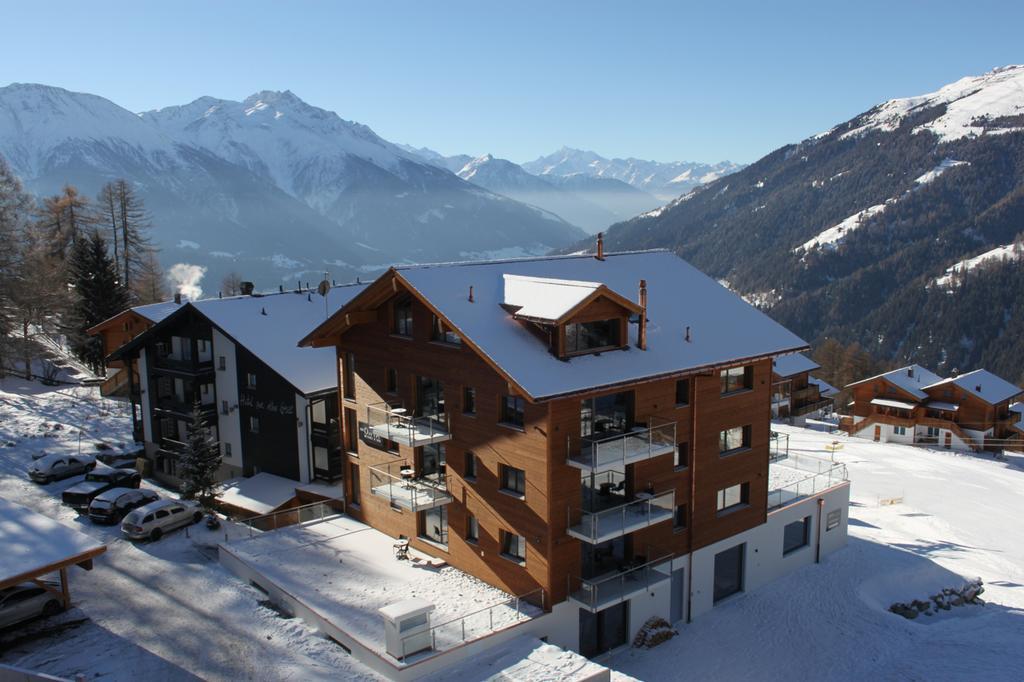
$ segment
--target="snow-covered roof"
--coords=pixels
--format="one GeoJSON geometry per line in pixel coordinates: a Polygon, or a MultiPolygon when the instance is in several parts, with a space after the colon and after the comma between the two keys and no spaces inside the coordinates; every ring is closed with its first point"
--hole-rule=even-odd
{"type": "Polygon", "coordinates": [[[609,254],[602,260],[583,255],[501,261],[397,267],[398,275],[452,323],[460,333],[533,398],[539,399],[694,369],[806,349],[806,342],[689,264],[667,251],[609,254]],[[648,302],[647,350],[636,349],[637,324],[629,324],[629,350],[616,350],[562,360],[549,353],[547,346],[504,309],[506,275],[599,282],[614,292],[637,291],[641,279],[647,280],[648,302]],[[474,302],[468,301],[469,286],[474,287],[474,302]]]}
{"type": "Polygon", "coordinates": [[[1024,432],[1024,402],[1018,402],[1010,405],[1010,411],[1016,413],[1018,417],[1018,422],[1012,426],[1018,430],[1024,432]]]}
{"type": "Polygon", "coordinates": [[[773,359],[773,369],[774,373],[781,377],[786,378],[805,372],[809,372],[819,368],[819,365],[801,353],[794,353],[780,356],[773,359]]]}
{"type": "Polygon", "coordinates": [[[917,407],[917,404],[909,402],[883,398],[875,398],[871,400],[871,404],[888,407],[912,410],[917,407]]]}
{"type": "Polygon", "coordinates": [[[334,349],[322,348],[298,348],[297,341],[340,308],[363,289],[365,284],[331,287],[325,299],[315,292],[288,292],[257,296],[243,296],[195,301],[190,303],[213,323],[303,393],[308,394],[337,387],[334,349]]]}
{"type": "Polygon", "coordinates": [[[942,401],[937,401],[931,400],[926,405],[927,408],[932,409],[950,411],[959,411],[959,405],[942,401]]]}
{"type": "Polygon", "coordinates": [[[928,397],[923,389],[943,379],[939,376],[917,364],[907,366],[849,384],[850,387],[880,378],[884,378],[885,380],[919,399],[924,399],[928,397]]]}
{"type": "Polygon", "coordinates": [[[935,381],[929,388],[952,383],[971,394],[990,404],[996,404],[1015,397],[1024,393],[1023,389],[984,369],[978,369],[953,378],[935,381]]]}
{"type": "Polygon", "coordinates": [[[426,599],[418,597],[412,597],[385,606],[378,609],[378,613],[388,620],[395,622],[408,618],[412,616],[430,612],[435,609],[435,605],[426,599]]]}
{"type": "Polygon", "coordinates": [[[158,323],[175,311],[181,308],[184,304],[172,300],[161,302],[131,307],[131,310],[154,323],[158,323]]]}
{"type": "Polygon", "coordinates": [[[576,307],[601,287],[601,282],[594,282],[504,274],[504,304],[515,307],[517,316],[534,319],[555,321],[576,307]]]}
{"type": "Polygon", "coordinates": [[[813,376],[809,376],[808,381],[812,384],[817,385],[819,389],[819,393],[822,397],[831,398],[837,396],[840,391],[829,383],[813,376]]]}
{"type": "Polygon", "coordinates": [[[222,490],[216,497],[218,502],[258,514],[265,514],[273,511],[295,497],[297,481],[264,472],[248,478],[241,477],[225,481],[222,485],[222,490]]]}
{"type": "Polygon", "coordinates": [[[38,576],[41,570],[79,557],[83,561],[106,550],[105,544],[86,534],[64,525],[51,518],[35,512],[25,507],[0,498],[0,545],[4,549],[0,554],[0,583],[22,580],[38,576]]]}
{"type": "MultiPolygon", "coordinates": [[[[610,669],[577,653],[540,640],[530,635],[521,635],[500,646],[467,658],[451,667],[427,676],[423,682],[446,682],[453,679],[462,682],[501,682],[513,680],[520,682],[602,682],[612,679],[610,669]]],[[[615,679],[633,679],[619,673],[615,679]]]]}

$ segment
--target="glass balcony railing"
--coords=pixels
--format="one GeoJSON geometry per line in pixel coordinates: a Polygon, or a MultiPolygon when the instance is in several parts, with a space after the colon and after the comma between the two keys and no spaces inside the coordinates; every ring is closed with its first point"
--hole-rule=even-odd
{"type": "Polygon", "coordinates": [[[595,437],[590,436],[581,438],[578,448],[573,448],[571,440],[567,464],[587,471],[597,472],[615,469],[621,470],[626,465],[666,454],[674,453],[676,446],[676,422],[659,418],[651,417],[648,426],[638,426],[629,431],[611,436],[595,437]]]}
{"type": "Polygon", "coordinates": [[[412,447],[447,441],[451,439],[448,422],[446,415],[413,416],[407,413],[405,408],[384,403],[378,403],[367,407],[367,424],[370,431],[378,437],[412,447]]]}
{"type": "Polygon", "coordinates": [[[592,579],[586,579],[569,576],[569,599],[593,612],[599,611],[627,600],[636,595],[648,591],[658,584],[671,579],[671,554],[664,554],[658,558],[642,564],[626,567],[612,574],[592,579]]]}
{"type": "Polygon", "coordinates": [[[675,490],[653,495],[640,492],[635,500],[613,507],[598,511],[569,510],[568,534],[591,544],[607,541],[673,518],[675,506],[675,490]]]}
{"type": "Polygon", "coordinates": [[[415,512],[426,510],[449,504],[453,501],[449,486],[449,477],[443,470],[425,475],[417,474],[411,465],[398,463],[389,464],[369,467],[371,491],[373,495],[386,498],[394,506],[415,512]]]}

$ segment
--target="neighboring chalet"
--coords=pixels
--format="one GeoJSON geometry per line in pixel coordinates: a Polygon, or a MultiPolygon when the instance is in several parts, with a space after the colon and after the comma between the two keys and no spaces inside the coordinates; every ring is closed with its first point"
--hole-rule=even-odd
{"type": "Polygon", "coordinates": [[[553,642],[591,656],[626,644],[653,615],[675,622],[709,611],[713,605],[844,545],[849,485],[838,479],[819,495],[806,491],[792,508],[769,501],[769,450],[773,356],[805,350],[808,344],[673,254],[663,251],[606,255],[597,255],[391,268],[302,341],[305,346],[336,349],[341,394],[347,513],[394,537],[408,536],[413,547],[517,596],[543,588],[546,606],[566,626],[553,642]]]}
{"type": "MultiPolygon", "coordinates": [[[[304,483],[317,479],[333,483],[342,477],[334,353],[328,350],[309,351],[295,346],[300,336],[320,323],[363,289],[362,285],[331,287],[325,297],[310,291],[247,295],[182,303],[159,322],[112,353],[111,359],[137,363],[140,380],[136,412],[144,438],[145,451],[156,477],[172,484],[177,482],[177,456],[186,440],[194,404],[198,402],[220,445],[223,462],[220,478],[249,477],[262,473],[304,483]]],[[[265,504],[249,511],[265,511],[265,504]]]]}
{"type": "Polygon", "coordinates": [[[841,426],[852,435],[884,442],[934,444],[949,449],[973,450],[998,449],[1021,436],[1022,430],[1018,428],[1019,415],[1011,411],[1010,403],[1023,394],[1024,390],[983,369],[977,370],[951,378],[943,378],[924,368],[915,364],[849,384],[852,391],[852,414],[841,426]]]}
{"type": "MultiPolygon", "coordinates": [[[[181,297],[177,294],[173,301],[137,306],[128,309],[87,330],[88,334],[100,337],[105,358],[181,306],[181,297]]],[[[128,399],[137,398],[131,402],[137,403],[139,381],[137,366],[133,363],[129,372],[121,359],[107,359],[107,375],[101,387],[101,394],[106,397],[128,399]]],[[[141,440],[141,434],[136,434],[136,440],[141,440]]]]}
{"type": "Polygon", "coordinates": [[[833,400],[839,391],[823,380],[814,377],[809,373],[821,367],[819,365],[800,353],[795,353],[777,357],[773,360],[772,387],[772,419],[789,419],[796,423],[803,423],[808,415],[833,409],[833,400]]]}

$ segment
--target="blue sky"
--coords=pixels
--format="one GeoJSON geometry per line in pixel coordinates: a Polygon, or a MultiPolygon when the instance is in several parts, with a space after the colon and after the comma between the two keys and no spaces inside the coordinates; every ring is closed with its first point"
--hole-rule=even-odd
{"type": "Polygon", "coordinates": [[[367,125],[389,140],[431,147],[446,153],[493,154],[522,163],[564,145],[590,149],[607,156],[634,156],[658,160],[751,161],[778,147],[823,130],[889,98],[924,93],[966,75],[982,73],[995,66],[1024,62],[1024,2],[925,2],[907,1],[819,2],[476,2],[133,2],[7,2],[1,10],[5,25],[0,42],[0,82],[39,82],[102,95],[134,111],[187,102],[204,94],[237,100],[262,89],[290,89],[306,101],[367,125]]]}

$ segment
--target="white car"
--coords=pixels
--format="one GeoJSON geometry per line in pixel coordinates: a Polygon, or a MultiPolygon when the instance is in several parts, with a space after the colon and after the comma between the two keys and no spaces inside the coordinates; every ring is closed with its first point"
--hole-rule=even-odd
{"type": "Polygon", "coordinates": [[[52,592],[34,583],[27,582],[0,590],[0,628],[8,627],[39,616],[50,616],[60,612],[63,608],[60,597],[52,592]]]}
{"type": "Polygon", "coordinates": [[[167,532],[186,525],[200,521],[204,515],[197,502],[191,501],[168,499],[161,499],[133,510],[126,515],[121,525],[121,529],[125,536],[133,540],[149,539],[154,541],[158,540],[167,532]]]}
{"type": "Polygon", "coordinates": [[[38,483],[47,483],[85,473],[95,468],[97,463],[96,458],[90,455],[66,454],[49,454],[33,461],[28,470],[29,478],[38,483]]]}

